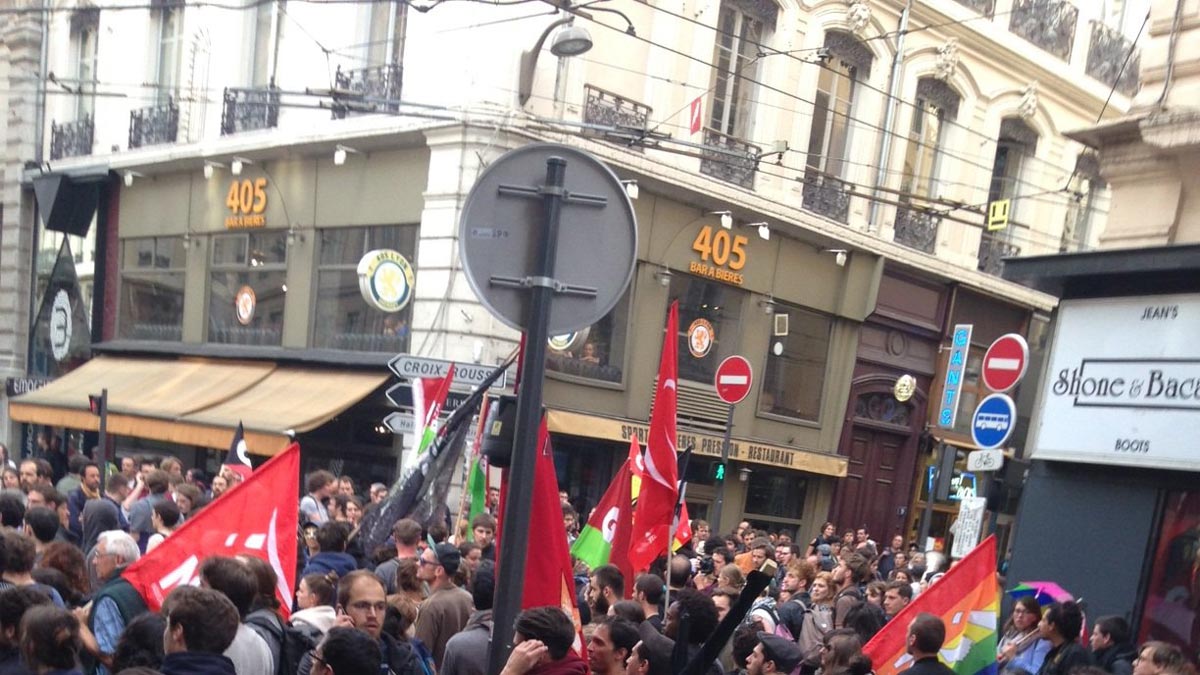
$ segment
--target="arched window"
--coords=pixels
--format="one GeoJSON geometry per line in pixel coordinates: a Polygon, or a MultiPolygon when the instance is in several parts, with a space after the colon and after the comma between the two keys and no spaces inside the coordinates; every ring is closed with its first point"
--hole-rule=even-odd
{"type": "Polygon", "coordinates": [[[935,197],[937,192],[937,178],[944,149],[945,127],[956,119],[961,99],[955,90],[940,79],[927,77],[919,79],[909,135],[909,142],[905,157],[901,190],[915,197],[924,198],[935,197]]]}
{"type": "Polygon", "coordinates": [[[750,141],[753,117],[753,81],[757,81],[760,46],[768,34],[774,31],[778,8],[768,0],[724,0],[721,4],[713,61],[715,67],[709,126],[720,133],[750,141]]]}

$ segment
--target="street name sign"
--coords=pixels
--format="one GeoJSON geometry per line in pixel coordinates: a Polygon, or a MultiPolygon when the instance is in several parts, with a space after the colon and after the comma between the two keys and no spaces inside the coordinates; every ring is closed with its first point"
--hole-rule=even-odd
{"type": "MultiPolygon", "coordinates": [[[[452,386],[471,388],[483,384],[494,369],[492,365],[454,362],[446,360],[414,356],[400,353],[389,361],[388,366],[394,374],[405,379],[430,378],[441,378],[446,376],[451,366],[455,367],[455,374],[452,386]]],[[[507,371],[504,371],[491,387],[495,389],[503,389],[506,384],[507,371]]]]}

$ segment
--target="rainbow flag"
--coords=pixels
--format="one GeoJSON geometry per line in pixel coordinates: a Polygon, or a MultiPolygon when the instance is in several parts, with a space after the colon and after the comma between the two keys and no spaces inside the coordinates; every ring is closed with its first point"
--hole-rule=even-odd
{"type": "Polygon", "coordinates": [[[986,539],[897,615],[864,648],[864,652],[871,658],[876,675],[896,675],[911,666],[912,658],[906,651],[907,627],[918,613],[931,613],[941,617],[946,624],[946,639],[939,658],[959,675],[995,675],[997,671],[996,655],[998,632],[999,590],[995,575],[996,561],[996,542],[994,534],[986,539]]]}

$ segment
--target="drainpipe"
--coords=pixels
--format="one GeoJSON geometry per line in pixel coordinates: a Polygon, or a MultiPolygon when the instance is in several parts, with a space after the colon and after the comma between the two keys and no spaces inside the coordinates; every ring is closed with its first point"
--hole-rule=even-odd
{"type": "MultiPolygon", "coordinates": [[[[887,171],[886,161],[890,154],[892,135],[892,129],[897,108],[900,85],[900,73],[903,62],[903,49],[913,0],[908,0],[900,16],[895,53],[889,78],[888,92],[883,123],[882,122],[883,137],[877,159],[874,196],[879,198],[879,188],[885,184],[887,171]]],[[[878,201],[872,200],[869,207],[868,232],[879,231],[876,221],[880,206],[878,201]]]]}
{"type": "Polygon", "coordinates": [[[40,168],[44,159],[44,132],[46,112],[46,88],[48,65],[48,39],[50,15],[50,0],[43,0],[42,5],[41,38],[37,94],[35,98],[35,136],[34,161],[40,168]]]}

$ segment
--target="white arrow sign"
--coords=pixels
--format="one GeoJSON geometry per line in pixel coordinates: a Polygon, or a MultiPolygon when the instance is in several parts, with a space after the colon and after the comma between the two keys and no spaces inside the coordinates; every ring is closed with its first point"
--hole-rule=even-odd
{"type": "Polygon", "coordinates": [[[410,434],[415,433],[415,425],[411,411],[407,413],[400,412],[393,412],[383,419],[383,424],[394,434],[410,434]]]}
{"type": "MultiPolygon", "coordinates": [[[[495,367],[483,364],[461,363],[437,359],[400,354],[389,361],[388,366],[398,377],[408,379],[445,377],[452,365],[456,369],[452,385],[467,388],[475,387],[484,383],[495,367]]],[[[505,388],[507,371],[501,373],[492,386],[495,390],[505,388]]]]}

